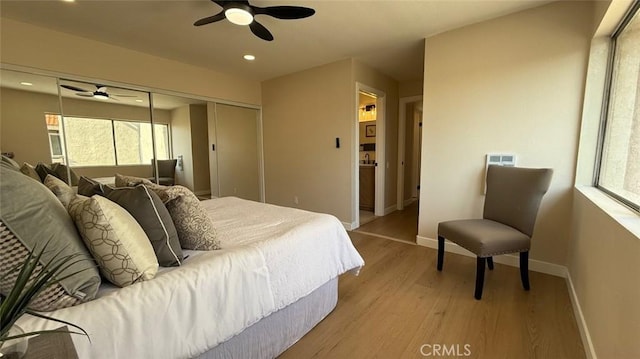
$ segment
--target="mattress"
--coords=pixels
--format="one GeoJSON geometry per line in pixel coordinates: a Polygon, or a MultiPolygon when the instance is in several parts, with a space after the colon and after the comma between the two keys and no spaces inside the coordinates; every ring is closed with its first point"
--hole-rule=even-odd
{"type": "MultiPolygon", "coordinates": [[[[356,273],[364,263],[339,221],[332,216],[248,201],[231,197],[203,201],[224,248],[218,251],[184,251],[188,256],[181,267],[163,268],[154,279],[124,288],[115,288],[106,284],[100,289],[99,298],[85,304],[48,313],[52,316],[79,325],[89,333],[90,341],[85,337],[76,335],[72,337],[80,358],[187,358],[197,356],[233,337],[265,317],[308,295],[325,283],[345,272],[356,273]]],[[[59,327],[58,323],[25,316],[17,323],[26,330],[48,329],[59,327]]]]}

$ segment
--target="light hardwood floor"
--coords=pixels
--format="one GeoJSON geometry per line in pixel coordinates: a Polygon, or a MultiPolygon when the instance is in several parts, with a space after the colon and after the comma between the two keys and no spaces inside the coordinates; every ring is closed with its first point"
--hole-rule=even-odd
{"type": "Polygon", "coordinates": [[[412,243],[416,243],[417,230],[418,224],[418,201],[412,203],[400,211],[395,211],[383,217],[377,217],[374,220],[359,227],[355,232],[391,238],[412,243]]]}
{"type": "MultiPolygon", "coordinates": [[[[522,289],[518,268],[496,264],[494,270],[486,272],[483,300],[478,301],[473,298],[476,260],[446,252],[443,272],[436,271],[436,250],[371,236],[351,231],[350,236],[366,263],[359,276],[344,274],[339,281],[339,301],[333,312],[297,343],[281,355],[281,359],[296,358],[422,358],[421,350],[430,357],[455,357],[455,355],[435,355],[436,345],[446,345],[449,351],[453,347],[461,357],[482,358],[585,358],[584,353],[564,279],[535,272],[530,273],[531,291],[527,292],[522,289]]],[[[451,352],[439,354],[457,354],[451,352]]]]}

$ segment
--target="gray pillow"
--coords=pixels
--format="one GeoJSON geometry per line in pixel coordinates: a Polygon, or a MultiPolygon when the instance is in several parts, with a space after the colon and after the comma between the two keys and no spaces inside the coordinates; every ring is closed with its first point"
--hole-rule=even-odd
{"type": "Polygon", "coordinates": [[[57,175],[54,170],[51,169],[50,166],[40,162],[36,165],[35,170],[39,176],[40,180],[40,182],[44,182],[45,179],[47,175],[51,175],[57,177],[57,175]]]}
{"type": "Polygon", "coordinates": [[[175,226],[167,209],[156,193],[146,188],[143,184],[136,187],[131,187],[113,188],[105,186],[105,196],[125,209],[133,216],[140,225],[151,242],[159,264],[166,267],[171,266],[180,266],[183,256],[175,226]]]}
{"type": "Polygon", "coordinates": [[[78,194],[85,196],[90,197],[96,194],[100,195],[104,195],[104,188],[106,185],[87,177],[81,176],[78,182],[78,194]]]}
{"type": "Polygon", "coordinates": [[[50,167],[54,172],[56,177],[73,186],[77,186],[79,180],[78,176],[73,169],[69,168],[67,165],[59,163],[52,163],[50,167]]]}
{"type": "Polygon", "coordinates": [[[81,272],[60,281],[61,294],[43,299],[43,303],[37,310],[52,310],[90,300],[96,296],[100,282],[100,276],[92,258],[78,234],[73,222],[65,209],[52,192],[42,184],[30,179],[19,172],[0,166],[0,221],[7,231],[2,231],[2,251],[0,251],[0,278],[6,277],[0,289],[2,294],[7,294],[14,282],[5,276],[12,265],[19,263],[32,251],[41,249],[47,242],[47,250],[41,258],[41,263],[46,263],[55,255],[63,256],[76,255],[78,261],[60,274],[60,278],[75,272],[81,272]]]}

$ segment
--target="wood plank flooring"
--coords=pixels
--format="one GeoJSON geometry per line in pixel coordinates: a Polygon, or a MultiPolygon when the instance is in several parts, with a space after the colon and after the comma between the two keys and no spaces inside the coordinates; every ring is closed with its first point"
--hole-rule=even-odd
{"type": "Polygon", "coordinates": [[[396,358],[451,357],[490,358],[584,358],[585,356],[564,279],[535,272],[530,273],[531,291],[527,292],[522,289],[518,269],[496,263],[495,270],[486,272],[484,292],[481,302],[473,299],[476,259],[446,252],[443,273],[436,270],[436,250],[371,236],[351,231],[350,236],[366,263],[359,276],[344,274],[339,281],[339,301],[333,312],[297,343],[279,357],[283,359],[294,358],[396,358]]]}
{"type": "Polygon", "coordinates": [[[359,227],[355,232],[391,238],[412,243],[416,243],[417,230],[418,226],[418,201],[411,204],[400,211],[395,211],[383,217],[378,217],[374,220],[359,227]]]}

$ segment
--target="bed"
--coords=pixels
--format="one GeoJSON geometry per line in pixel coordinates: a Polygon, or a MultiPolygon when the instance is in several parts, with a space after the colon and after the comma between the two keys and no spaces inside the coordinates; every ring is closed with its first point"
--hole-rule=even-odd
{"type": "MultiPolygon", "coordinates": [[[[333,216],[249,201],[231,197],[202,201],[214,225],[224,249],[215,251],[185,251],[187,257],[181,267],[162,268],[154,279],[123,288],[102,284],[97,299],[81,305],[50,312],[51,316],[77,324],[89,333],[90,341],[85,336],[73,335],[73,342],[80,358],[269,358],[277,356],[298,340],[333,310],[337,301],[337,277],[345,272],[356,274],[365,263],[352,244],[341,223],[333,216]]],[[[24,316],[18,324],[26,330],[58,328],[57,323],[24,316]]]]}

